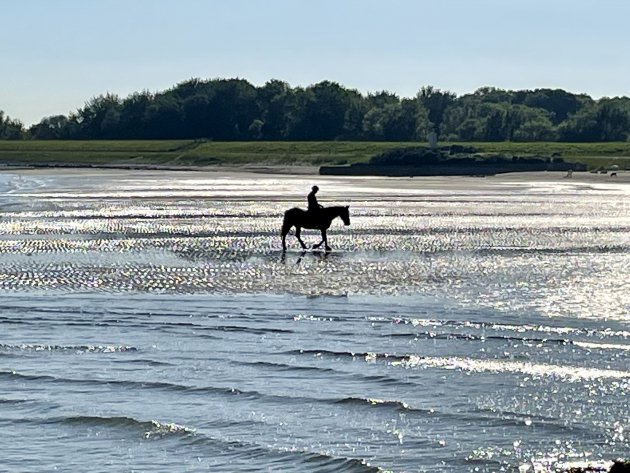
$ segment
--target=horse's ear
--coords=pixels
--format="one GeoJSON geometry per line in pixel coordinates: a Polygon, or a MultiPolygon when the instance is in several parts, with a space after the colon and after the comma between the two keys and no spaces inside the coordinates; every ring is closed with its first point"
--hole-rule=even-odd
{"type": "Polygon", "coordinates": [[[346,209],[349,209],[349,206],[345,206],[346,209]]]}

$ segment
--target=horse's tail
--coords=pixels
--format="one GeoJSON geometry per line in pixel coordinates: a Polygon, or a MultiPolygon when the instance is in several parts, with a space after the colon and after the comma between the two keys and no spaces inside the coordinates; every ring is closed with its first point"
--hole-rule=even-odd
{"type": "Polygon", "coordinates": [[[286,211],[284,215],[283,220],[281,233],[282,237],[288,234],[294,235],[291,231],[291,227],[292,229],[293,225],[289,220],[288,215],[289,211],[286,211]]]}

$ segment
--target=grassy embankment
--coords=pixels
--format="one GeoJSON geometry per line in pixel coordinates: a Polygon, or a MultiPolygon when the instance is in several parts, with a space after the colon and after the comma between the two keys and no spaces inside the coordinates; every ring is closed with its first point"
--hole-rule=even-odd
{"type": "MultiPolygon", "coordinates": [[[[121,165],[203,166],[208,165],[238,166],[247,164],[254,165],[307,165],[311,166],[345,164],[368,161],[371,157],[388,149],[422,145],[422,143],[401,142],[223,142],[181,140],[177,141],[0,141],[0,164],[21,165],[121,165]]],[[[551,142],[529,143],[498,142],[494,143],[457,143],[476,147],[481,153],[525,156],[530,155],[549,156],[553,153],[560,153],[565,160],[584,162],[592,169],[617,165],[622,169],[630,169],[630,142],[614,143],[555,143],[551,142]]]]}

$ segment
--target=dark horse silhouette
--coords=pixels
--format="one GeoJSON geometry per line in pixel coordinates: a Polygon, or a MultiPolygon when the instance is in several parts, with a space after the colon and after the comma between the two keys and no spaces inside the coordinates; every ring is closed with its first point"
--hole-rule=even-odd
{"type": "Polygon", "coordinates": [[[302,247],[302,249],[306,249],[306,245],[301,238],[301,228],[314,229],[320,229],[322,237],[322,242],[312,246],[317,249],[324,243],[326,251],[332,250],[328,244],[326,232],[335,218],[340,217],[346,226],[350,225],[349,206],[335,206],[333,207],[324,207],[316,212],[309,212],[299,208],[293,208],[285,211],[281,234],[282,240],[283,251],[286,251],[286,236],[293,226],[296,230],[295,235],[302,247]]]}

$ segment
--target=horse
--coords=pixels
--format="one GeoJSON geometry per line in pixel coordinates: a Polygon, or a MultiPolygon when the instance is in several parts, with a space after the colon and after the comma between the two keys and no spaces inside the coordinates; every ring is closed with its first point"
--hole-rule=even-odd
{"type": "Polygon", "coordinates": [[[290,209],[285,212],[281,231],[283,252],[286,252],[286,236],[293,226],[296,230],[295,235],[304,251],[307,247],[300,237],[302,228],[313,229],[317,229],[321,230],[322,240],[319,244],[313,245],[313,249],[319,248],[323,242],[325,246],[326,252],[332,250],[328,244],[326,232],[335,218],[340,217],[346,226],[350,225],[349,206],[334,206],[332,207],[324,207],[314,213],[296,207],[290,209]]]}

